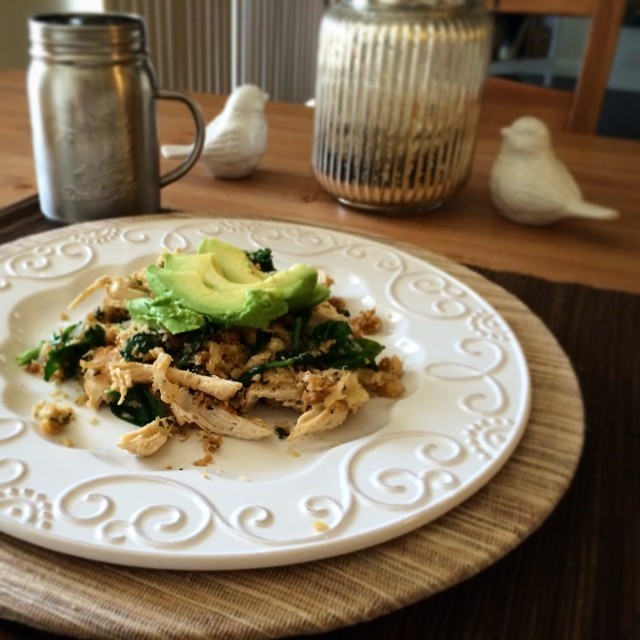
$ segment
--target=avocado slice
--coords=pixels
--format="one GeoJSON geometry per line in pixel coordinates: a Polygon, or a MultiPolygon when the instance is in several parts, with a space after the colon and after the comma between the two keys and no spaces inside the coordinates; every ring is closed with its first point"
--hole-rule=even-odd
{"type": "Polygon", "coordinates": [[[259,270],[251,261],[245,251],[218,238],[213,237],[201,241],[198,254],[214,254],[214,263],[225,278],[234,283],[252,284],[268,280],[275,285],[285,287],[284,293],[291,310],[313,306],[329,297],[330,293],[326,286],[317,284],[317,271],[314,280],[313,290],[311,286],[311,268],[304,265],[294,265],[293,269],[303,278],[304,282],[294,286],[281,283],[280,277],[270,280],[272,276],[282,272],[270,275],[259,270]],[[308,270],[306,274],[302,274],[302,266],[308,270]]]}
{"type": "Polygon", "coordinates": [[[174,300],[180,305],[197,312],[206,315],[223,324],[261,328],[265,328],[274,319],[286,313],[289,308],[281,291],[275,288],[259,288],[246,285],[233,285],[218,274],[222,287],[211,286],[213,277],[206,279],[201,272],[189,270],[169,271],[152,265],[147,268],[147,279],[158,300],[174,300]]]}
{"type": "Polygon", "coordinates": [[[218,238],[207,238],[200,245],[198,254],[213,254],[218,264],[221,268],[222,274],[230,281],[235,283],[250,284],[262,281],[269,276],[258,269],[251,261],[245,251],[229,243],[223,241],[218,238]]]}
{"type": "MultiPolygon", "coordinates": [[[[317,271],[310,266],[300,263],[294,265],[287,270],[276,272],[256,282],[248,283],[232,282],[223,275],[221,266],[213,254],[168,254],[164,256],[164,267],[153,265],[147,268],[147,278],[151,288],[157,296],[170,292],[179,297],[196,295],[192,292],[186,291],[186,274],[198,274],[202,284],[214,291],[248,290],[255,288],[280,290],[285,300],[294,309],[308,306],[310,300],[316,298],[317,278],[317,271]]],[[[197,278],[190,277],[188,286],[192,287],[197,278]]],[[[199,287],[198,296],[204,293],[199,287]]]]}
{"type": "Polygon", "coordinates": [[[202,243],[200,252],[196,254],[180,253],[170,253],[163,256],[163,266],[151,265],[147,268],[147,281],[156,298],[130,303],[129,308],[133,317],[150,318],[158,324],[172,330],[168,326],[191,326],[200,320],[185,314],[178,324],[170,322],[171,309],[184,309],[210,317],[215,321],[232,326],[266,328],[272,320],[287,313],[313,306],[329,296],[329,288],[317,283],[318,271],[307,265],[299,263],[286,270],[265,274],[256,269],[242,250],[216,239],[209,239],[202,243]]]}

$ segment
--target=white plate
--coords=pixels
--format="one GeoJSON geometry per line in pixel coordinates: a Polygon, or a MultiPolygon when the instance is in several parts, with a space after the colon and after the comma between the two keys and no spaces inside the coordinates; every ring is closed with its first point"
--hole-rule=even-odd
{"type": "MultiPolygon", "coordinates": [[[[527,424],[531,387],[523,350],[508,325],[485,300],[456,279],[408,253],[352,235],[307,226],[258,220],[156,216],[115,220],[69,227],[61,235],[36,237],[5,247],[0,265],[0,322],[5,329],[0,351],[0,530],[31,543],[77,556],[133,566],[181,569],[231,569],[275,566],[330,557],[374,545],[412,530],[451,510],[489,481],[511,455],[527,424]],[[152,262],[161,250],[194,250],[205,236],[219,236],[246,249],[271,246],[278,269],[303,261],[328,271],[337,280],[333,290],[354,309],[376,306],[385,330],[375,338],[405,361],[406,394],[398,401],[374,399],[339,430],[292,443],[273,438],[264,443],[226,440],[205,469],[192,463],[203,454],[196,436],[183,443],[174,438],[155,458],[138,459],[116,447],[118,435],[133,428],[100,409],[97,424],[92,412],[80,407],[68,433],[54,439],[42,436],[30,416],[35,401],[51,398],[54,386],[26,373],[14,363],[15,356],[67,322],[79,319],[102,298],[99,293],[63,323],[59,316],[76,293],[102,274],[125,275],[152,262]],[[64,438],[71,438],[74,447],[64,446],[64,438]]],[[[65,386],[72,405],[79,388],[74,384],[65,386]]]]}

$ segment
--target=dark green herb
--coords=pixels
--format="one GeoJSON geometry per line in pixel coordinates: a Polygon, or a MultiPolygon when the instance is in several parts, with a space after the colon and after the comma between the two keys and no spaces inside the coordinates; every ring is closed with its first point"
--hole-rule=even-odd
{"type": "Polygon", "coordinates": [[[269,332],[260,330],[256,330],[255,335],[255,341],[251,345],[249,353],[249,356],[252,356],[266,349],[269,342],[272,336],[269,332]]]}
{"type": "Polygon", "coordinates": [[[43,342],[41,341],[37,346],[29,349],[25,351],[20,354],[15,358],[16,362],[19,366],[25,366],[36,360],[39,356],[43,342]]]}
{"type": "Polygon", "coordinates": [[[84,326],[77,323],[66,328],[60,333],[54,335],[51,341],[52,350],[48,353],[44,369],[44,378],[47,382],[55,372],[61,371],[63,378],[73,377],[78,372],[80,360],[91,350],[105,344],[105,332],[103,327],[99,324],[84,326]]]}
{"type": "Polygon", "coordinates": [[[249,386],[254,376],[272,368],[278,368],[311,364],[317,364],[318,354],[311,352],[303,352],[299,354],[279,360],[270,361],[263,364],[254,366],[242,373],[238,379],[244,386],[249,386]]]}
{"type": "Polygon", "coordinates": [[[143,356],[155,347],[161,347],[172,357],[175,368],[194,368],[190,363],[192,356],[200,350],[204,342],[213,336],[217,328],[213,323],[208,322],[200,329],[186,332],[175,335],[163,332],[144,332],[133,335],[125,344],[121,352],[124,359],[128,361],[143,361],[143,356]]]}
{"type": "Polygon", "coordinates": [[[364,338],[356,339],[353,335],[350,325],[346,322],[331,320],[317,326],[313,331],[312,339],[319,344],[334,341],[325,357],[325,368],[330,367],[348,369],[368,368],[375,367],[375,359],[383,349],[383,345],[373,340],[364,338]]]}
{"type": "Polygon", "coordinates": [[[276,428],[275,426],[275,432],[279,439],[286,439],[289,435],[289,431],[286,429],[282,427],[277,426],[276,428]]]}
{"type": "Polygon", "coordinates": [[[297,347],[278,360],[274,360],[251,368],[244,372],[238,379],[244,386],[250,385],[253,377],[270,369],[284,367],[294,367],[300,365],[311,365],[320,369],[333,368],[342,369],[377,368],[376,358],[385,347],[376,341],[364,338],[355,339],[349,323],[337,320],[331,320],[315,327],[308,339],[304,340],[299,327],[298,338],[293,340],[297,347]]]}
{"type": "Polygon", "coordinates": [[[263,272],[268,273],[276,270],[275,269],[272,258],[272,252],[270,248],[261,248],[252,252],[248,251],[245,252],[251,262],[263,272]]]}
{"type": "Polygon", "coordinates": [[[118,404],[121,395],[113,390],[108,394],[113,397],[114,401],[109,405],[112,412],[116,417],[140,427],[145,425],[160,417],[164,417],[167,413],[166,405],[154,395],[148,386],[144,385],[135,385],[128,390],[122,403],[118,404]]]}
{"type": "Polygon", "coordinates": [[[143,355],[147,353],[156,346],[160,346],[162,342],[160,335],[157,333],[142,332],[134,335],[128,339],[120,353],[126,361],[141,361],[143,355]]]}
{"type": "Polygon", "coordinates": [[[174,356],[175,366],[179,368],[186,368],[191,357],[201,349],[202,345],[211,335],[211,325],[206,325],[201,329],[186,333],[181,336],[184,341],[181,348],[174,356]]]}
{"type": "Polygon", "coordinates": [[[294,320],[294,324],[292,332],[292,350],[295,352],[299,351],[300,347],[300,343],[302,332],[303,324],[306,319],[300,316],[296,316],[294,320]]]}
{"type": "Polygon", "coordinates": [[[106,309],[102,307],[98,307],[94,312],[96,320],[101,323],[112,324],[121,323],[130,319],[130,315],[127,310],[113,307],[106,309]]]}
{"type": "Polygon", "coordinates": [[[65,327],[60,333],[52,335],[51,344],[54,348],[59,345],[64,345],[68,343],[72,338],[74,334],[81,327],[81,323],[76,323],[65,327]]]}

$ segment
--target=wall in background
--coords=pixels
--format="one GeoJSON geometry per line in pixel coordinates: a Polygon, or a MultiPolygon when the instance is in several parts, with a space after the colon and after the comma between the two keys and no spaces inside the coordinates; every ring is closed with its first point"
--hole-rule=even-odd
{"type": "Polygon", "coordinates": [[[102,10],[103,0],[0,0],[0,62],[0,69],[9,68],[26,68],[29,62],[28,19],[32,15],[45,13],[82,10],[83,11],[97,11],[102,10]]]}
{"type": "Polygon", "coordinates": [[[226,94],[239,85],[248,83],[257,84],[269,94],[272,100],[305,102],[314,96],[316,55],[319,25],[325,9],[325,0],[105,0],[105,9],[136,13],[146,18],[151,59],[160,85],[169,88],[194,91],[206,91],[226,94]]]}

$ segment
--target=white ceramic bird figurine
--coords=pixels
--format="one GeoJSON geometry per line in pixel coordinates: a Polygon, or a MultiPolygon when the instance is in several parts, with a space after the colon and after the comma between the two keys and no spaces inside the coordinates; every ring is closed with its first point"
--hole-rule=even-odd
{"type": "Polygon", "coordinates": [[[493,201],[502,215],[516,222],[531,225],[545,225],[565,217],[580,217],[602,220],[610,220],[618,217],[617,211],[584,201],[580,189],[562,161],[557,158],[552,148],[549,130],[543,122],[534,117],[523,117],[502,130],[503,141],[501,149],[492,167],[490,185],[493,201]]]}
{"type": "MultiPolygon", "coordinates": [[[[224,109],[206,128],[204,148],[200,159],[216,178],[241,178],[249,175],[257,168],[266,149],[268,128],[264,110],[264,106],[269,96],[256,86],[247,84],[236,88],[227,99],[224,109]]],[[[162,155],[167,158],[185,158],[190,152],[193,145],[163,145],[162,155]]]]}

